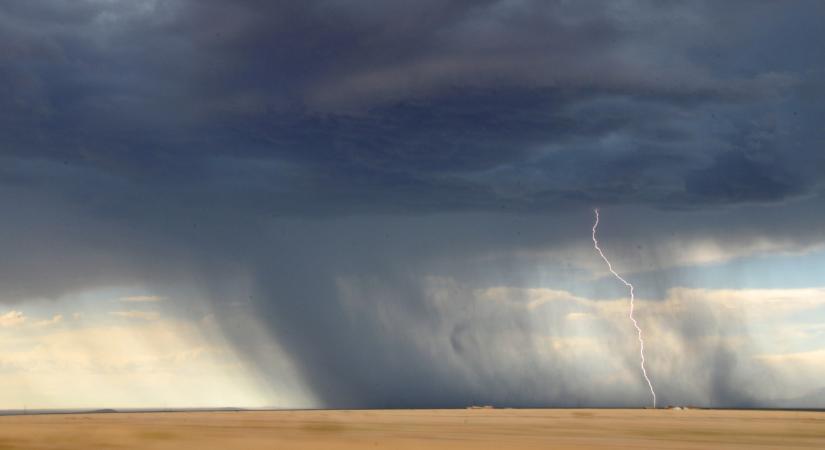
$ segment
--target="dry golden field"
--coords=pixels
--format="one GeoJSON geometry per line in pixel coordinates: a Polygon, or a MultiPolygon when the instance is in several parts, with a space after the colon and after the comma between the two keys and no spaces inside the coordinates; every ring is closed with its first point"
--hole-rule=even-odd
{"type": "Polygon", "coordinates": [[[460,449],[669,448],[678,449],[735,448],[825,448],[825,412],[687,410],[648,410],[476,409],[462,410],[279,411],[137,413],[34,415],[0,417],[0,449],[357,449],[382,448],[403,449],[460,449]]]}

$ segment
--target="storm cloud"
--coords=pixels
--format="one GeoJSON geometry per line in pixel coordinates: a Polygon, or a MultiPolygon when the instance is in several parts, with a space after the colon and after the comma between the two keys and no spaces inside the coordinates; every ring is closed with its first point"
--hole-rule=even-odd
{"type": "MultiPolygon", "coordinates": [[[[669,305],[671,289],[686,283],[690,264],[718,263],[761,252],[806,252],[825,242],[822,202],[825,49],[821,22],[825,9],[821,2],[705,2],[429,1],[409,2],[337,1],[293,2],[185,0],[97,1],[9,0],[0,5],[0,249],[0,301],[9,304],[115,285],[194,286],[217,315],[242,303],[264,326],[267,337],[282,347],[323,406],[462,406],[474,403],[525,405],[642,405],[645,395],[581,376],[588,366],[569,357],[580,350],[561,340],[555,347],[536,337],[537,330],[563,330],[580,297],[604,303],[623,295],[589,253],[590,208],[607,207],[612,228],[604,231],[622,265],[639,279],[651,303],[669,305]],[[497,304],[488,293],[504,285],[513,299],[532,289],[555,289],[572,295],[555,308],[535,309],[497,304]]],[[[680,359],[669,366],[653,356],[654,368],[672,375],[665,401],[733,406],[761,405],[782,392],[760,397],[759,376],[772,370],[737,354],[750,346],[746,320],[699,297],[681,316],[665,308],[654,328],[672,330],[668,346],[680,359]]],[[[266,376],[278,377],[243,329],[228,319],[220,324],[247,360],[266,376]]],[[[607,319],[594,329],[608,342],[625,339],[626,331],[607,319]]],[[[633,349],[627,348],[619,377],[636,376],[633,349]]]]}

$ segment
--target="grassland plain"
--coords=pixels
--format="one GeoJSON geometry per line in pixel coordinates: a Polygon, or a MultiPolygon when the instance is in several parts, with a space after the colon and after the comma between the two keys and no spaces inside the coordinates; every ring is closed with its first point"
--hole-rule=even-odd
{"type": "Polygon", "coordinates": [[[825,448],[825,412],[783,411],[579,409],[469,409],[465,410],[344,410],[66,414],[15,416],[0,417],[0,449],[331,449],[391,448],[395,449],[495,449],[671,448],[676,449],[825,448]]]}

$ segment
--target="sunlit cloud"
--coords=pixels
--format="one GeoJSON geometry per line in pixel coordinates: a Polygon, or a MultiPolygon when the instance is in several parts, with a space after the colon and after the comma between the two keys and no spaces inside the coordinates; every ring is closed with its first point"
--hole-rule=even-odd
{"type": "Polygon", "coordinates": [[[37,326],[41,327],[55,325],[61,323],[63,320],[63,315],[59,314],[57,314],[50,319],[46,319],[35,322],[34,323],[35,326],[37,326]]]}
{"type": "Polygon", "coordinates": [[[142,303],[148,303],[159,302],[165,300],[165,298],[160,296],[154,295],[138,295],[134,296],[130,296],[120,297],[119,300],[123,302],[142,303]]]}
{"type": "Polygon", "coordinates": [[[573,313],[569,313],[565,316],[566,320],[576,321],[581,320],[586,320],[594,318],[594,317],[591,313],[571,312],[573,313]]]}
{"type": "Polygon", "coordinates": [[[0,327],[13,327],[21,324],[26,321],[26,317],[22,312],[13,310],[1,315],[0,316],[0,327]]]}
{"type": "Polygon", "coordinates": [[[160,317],[160,312],[155,311],[128,310],[130,311],[116,311],[110,312],[110,315],[118,317],[133,319],[137,319],[149,321],[158,320],[160,317]]]}
{"type": "Polygon", "coordinates": [[[821,288],[786,289],[714,289],[674,288],[669,291],[668,301],[672,307],[679,305],[684,306],[690,302],[700,300],[712,303],[718,307],[746,312],[752,319],[778,319],[791,314],[813,310],[818,308],[825,307],[825,289],[821,288]]]}
{"type": "MultiPolygon", "coordinates": [[[[27,326],[5,327],[0,333],[0,381],[5,388],[0,393],[0,402],[7,408],[62,408],[110,406],[115,407],[282,406],[286,400],[292,405],[313,406],[313,400],[298,389],[287,392],[275,392],[257,376],[222,337],[218,326],[212,322],[197,320],[170,320],[156,314],[150,316],[153,320],[111,321],[100,315],[91,315],[82,322],[65,323],[61,314],[48,319],[33,322],[27,326]]],[[[0,316],[21,326],[26,317],[15,311],[0,316]]],[[[123,317],[144,319],[146,315],[125,311],[123,317]]]]}

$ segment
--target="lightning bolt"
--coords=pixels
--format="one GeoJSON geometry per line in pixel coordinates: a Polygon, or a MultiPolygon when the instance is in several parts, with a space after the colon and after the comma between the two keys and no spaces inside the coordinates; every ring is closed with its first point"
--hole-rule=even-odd
{"type": "Polygon", "coordinates": [[[595,222],[592,229],[592,239],[596,250],[607,265],[610,272],[620,281],[629,288],[630,296],[630,306],[629,317],[638,334],[638,339],[640,346],[640,365],[642,374],[648,385],[652,397],[653,407],[656,408],[656,395],[651,381],[647,373],[645,366],[644,341],[642,335],[642,331],[634,317],[634,286],[618,274],[613,268],[611,263],[606,257],[599,246],[596,236],[597,229],[599,222],[599,210],[594,208],[595,218],[595,222]]]}

